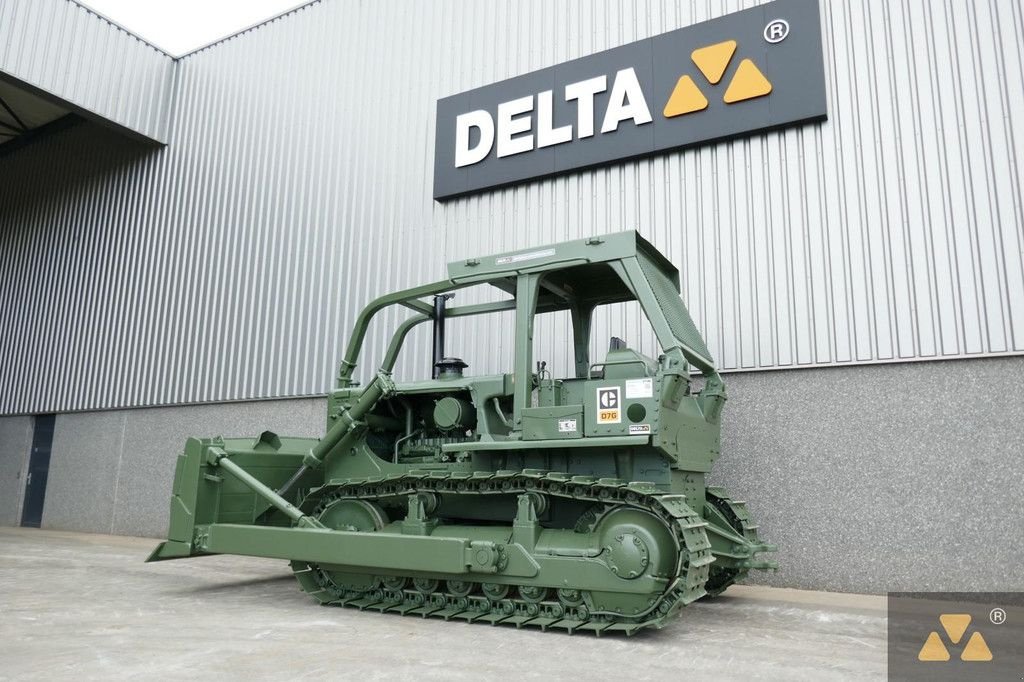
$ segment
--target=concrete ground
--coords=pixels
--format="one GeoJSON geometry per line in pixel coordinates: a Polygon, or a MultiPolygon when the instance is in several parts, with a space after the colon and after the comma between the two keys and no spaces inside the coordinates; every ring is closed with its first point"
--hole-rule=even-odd
{"type": "Polygon", "coordinates": [[[298,589],[285,562],[228,556],[143,564],[155,540],[0,527],[0,679],[225,678],[405,679],[409,678],[490,679],[499,676],[521,678],[670,679],[827,679],[882,678],[886,675],[886,625],[884,597],[736,586],[718,600],[692,604],[668,627],[629,638],[585,636],[406,617],[316,605],[298,589]]]}

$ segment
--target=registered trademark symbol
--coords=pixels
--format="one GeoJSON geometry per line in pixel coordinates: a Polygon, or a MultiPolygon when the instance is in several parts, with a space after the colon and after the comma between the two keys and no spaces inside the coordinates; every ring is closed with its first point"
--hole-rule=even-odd
{"type": "Polygon", "coordinates": [[[989,616],[992,623],[996,625],[999,625],[1005,622],[1006,618],[1006,613],[1003,608],[996,607],[991,610],[989,616]]]}
{"type": "Polygon", "coordinates": [[[774,19],[767,24],[764,29],[763,36],[766,41],[773,44],[778,43],[786,39],[789,33],[790,27],[787,21],[783,19],[774,19]]]}

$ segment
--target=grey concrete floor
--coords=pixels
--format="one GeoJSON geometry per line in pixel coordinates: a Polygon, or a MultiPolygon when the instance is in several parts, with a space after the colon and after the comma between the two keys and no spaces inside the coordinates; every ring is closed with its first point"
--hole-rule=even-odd
{"type": "Polygon", "coordinates": [[[156,542],[146,539],[0,527],[0,679],[244,678],[395,679],[587,678],[598,679],[827,679],[883,678],[886,671],[885,598],[736,585],[717,601],[692,604],[669,627],[628,638],[575,635],[378,614],[316,605],[298,590],[285,562],[237,557],[211,557],[146,565],[143,561],[156,542]]]}

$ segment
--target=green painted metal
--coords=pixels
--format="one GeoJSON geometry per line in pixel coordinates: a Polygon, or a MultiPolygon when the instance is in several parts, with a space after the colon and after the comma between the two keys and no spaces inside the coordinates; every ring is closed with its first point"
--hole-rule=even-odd
{"type": "Polygon", "coordinates": [[[450,263],[446,280],[382,296],[369,304],[356,321],[328,405],[327,431],[323,438],[287,438],[266,431],[255,439],[189,439],[176,467],[168,540],[154,550],[150,561],[216,553],[288,558],[301,587],[321,602],[391,612],[574,631],[629,634],[662,624],[685,603],[722,592],[753,569],[775,567],[756,556],[775,547],[761,542],[745,504],[704,483],[718,454],[725,386],[679,295],[679,274],[669,261],[633,231],[548,246],[450,263]],[[504,375],[476,376],[453,371],[436,380],[395,383],[391,377],[409,331],[436,315],[426,298],[482,284],[496,287],[506,297],[496,302],[448,307],[444,317],[469,317],[514,311],[515,364],[504,375]],[[658,340],[662,354],[650,359],[614,338],[604,359],[590,358],[590,322],[596,307],[623,301],[638,301],[658,340]],[[568,310],[573,323],[574,375],[554,378],[532,355],[535,316],[568,310]],[[353,379],[368,328],[377,313],[393,305],[413,311],[397,327],[373,381],[361,388],[353,379]]]}
{"type": "Polygon", "coordinates": [[[300,528],[287,528],[232,524],[211,524],[201,546],[204,552],[270,557],[343,566],[355,570],[359,569],[444,574],[485,573],[495,573],[497,552],[490,541],[472,541],[463,538],[401,535],[381,532],[358,532],[300,528]]]}

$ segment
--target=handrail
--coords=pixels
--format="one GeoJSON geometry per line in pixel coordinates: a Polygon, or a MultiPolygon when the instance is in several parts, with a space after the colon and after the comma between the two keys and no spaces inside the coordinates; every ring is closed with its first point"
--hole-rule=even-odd
{"type": "Polygon", "coordinates": [[[602,367],[602,368],[613,365],[625,365],[640,364],[643,368],[645,378],[650,376],[648,364],[641,359],[635,358],[637,359],[629,359],[608,361],[591,364],[588,370],[588,379],[594,379],[593,372],[595,368],[602,367]]]}

